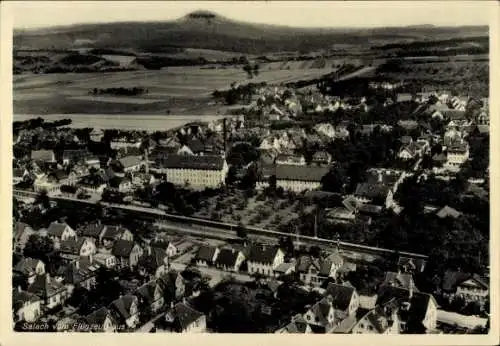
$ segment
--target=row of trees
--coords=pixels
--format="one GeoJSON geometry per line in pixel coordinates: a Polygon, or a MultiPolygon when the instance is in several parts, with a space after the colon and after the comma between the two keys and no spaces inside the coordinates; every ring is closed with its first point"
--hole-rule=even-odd
{"type": "Polygon", "coordinates": [[[147,88],[137,87],[127,88],[123,87],[119,87],[117,88],[95,88],[89,91],[89,94],[94,95],[108,95],[106,94],[121,96],[134,96],[141,95],[149,92],[147,88]]]}

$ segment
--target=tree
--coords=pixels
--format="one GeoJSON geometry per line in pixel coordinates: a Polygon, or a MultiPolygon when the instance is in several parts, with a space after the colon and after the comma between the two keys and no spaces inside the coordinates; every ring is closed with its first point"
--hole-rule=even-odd
{"type": "Polygon", "coordinates": [[[29,257],[41,260],[46,263],[49,255],[53,253],[54,249],[54,245],[52,240],[48,237],[44,237],[34,234],[29,237],[23,252],[24,257],[29,257]]]}
{"type": "Polygon", "coordinates": [[[343,189],[343,181],[342,176],[338,170],[339,169],[333,168],[321,179],[321,182],[322,190],[330,192],[342,193],[343,189]]]}
{"type": "Polygon", "coordinates": [[[295,252],[295,249],[293,241],[291,237],[289,236],[283,236],[279,238],[279,247],[289,256],[293,256],[295,252]]]}
{"type": "Polygon", "coordinates": [[[321,249],[317,246],[311,246],[310,250],[309,251],[311,255],[312,256],[316,258],[319,258],[321,254],[321,249]]]}
{"type": "Polygon", "coordinates": [[[47,192],[48,191],[42,190],[37,196],[35,200],[35,204],[41,205],[44,209],[49,209],[50,207],[50,201],[47,192]]]}

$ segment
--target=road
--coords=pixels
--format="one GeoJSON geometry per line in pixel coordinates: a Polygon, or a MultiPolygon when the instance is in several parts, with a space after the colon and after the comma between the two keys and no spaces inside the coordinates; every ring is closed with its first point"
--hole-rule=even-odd
{"type": "MultiPolygon", "coordinates": [[[[237,281],[246,282],[250,282],[254,280],[251,276],[243,273],[233,273],[224,271],[211,267],[202,267],[198,266],[196,267],[200,272],[204,276],[210,277],[210,281],[209,283],[210,287],[215,287],[224,277],[233,276],[237,281]]],[[[171,268],[178,271],[182,271],[186,269],[187,265],[186,264],[173,262],[171,264],[171,268]]]]}
{"type": "Polygon", "coordinates": [[[374,70],[376,68],[374,67],[365,67],[361,69],[349,74],[339,78],[338,81],[340,81],[347,80],[352,78],[357,77],[366,73],[368,73],[374,70]]]}

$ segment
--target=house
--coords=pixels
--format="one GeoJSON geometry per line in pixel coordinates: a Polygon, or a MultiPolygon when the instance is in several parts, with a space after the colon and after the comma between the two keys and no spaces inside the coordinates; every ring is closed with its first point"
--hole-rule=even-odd
{"type": "Polygon", "coordinates": [[[113,317],[118,323],[119,327],[123,326],[129,329],[134,329],[140,324],[138,305],[138,298],[133,295],[127,294],[113,301],[108,307],[108,309],[111,313],[113,317]]]}
{"type": "Polygon", "coordinates": [[[454,271],[445,272],[442,284],[442,291],[445,296],[452,297],[458,296],[462,298],[467,302],[471,302],[475,301],[484,304],[488,298],[489,292],[489,284],[487,280],[479,275],[454,271]]]}
{"type": "Polygon", "coordinates": [[[398,154],[398,157],[404,160],[407,160],[414,159],[422,155],[422,151],[418,144],[414,142],[411,142],[411,143],[407,145],[403,145],[398,154]]]}
{"type": "Polygon", "coordinates": [[[143,162],[141,156],[126,156],[121,158],[110,163],[110,167],[112,167],[113,171],[117,172],[118,173],[124,173],[135,172],[139,171],[143,164],[143,162]]]}
{"type": "Polygon", "coordinates": [[[28,286],[27,292],[34,294],[42,299],[42,304],[45,309],[49,310],[58,306],[63,305],[68,296],[66,287],[60,282],[52,277],[47,273],[37,276],[32,284],[28,286]]]}
{"type": "Polygon", "coordinates": [[[276,165],[292,165],[305,166],[306,162],[304,156],[302,155],[285,154],[281,154],[276,157],[275,161],[276,165]]]}
{"type": "Polygon", "coordinates": [[[456,145],[459,145],[464,143],[461,132],[453,128],[451,128],[445,132],[443,139],[443,142],[444,146],[448,147],[456,145]]]}
{"type": "Polygon", "coordinates": [[[175,300],[179,299],[184,296],[186,287],[185,280],[180,273],[174,270],[171,270],[166,273],[162,275],[158,278],[158,284],[161,285],[162,290],[172,299],[170,300],[175,300]]]}
{"type": "Polygon", "coordinates": [[[264,150],[271,150],[273,149],[279,152],[281,151],[281,145],[279,140],[276,136],[272,135],[268,137],[263,139],[259,147],[259,149],[264,150]]]}
{"type": "Polygon", "coordinates": [[[401,127],[406,130],[413,130],[418,128],[418,122],[414,120],[399,120],[397,124],[401,127]]]}
{"type": "Polygon", "coordinates": [[[115,267],[117,263],[117,260],[115,256],[111,254],[105,253],[97,253],[93,255],[93,261],[97,264],[101,266],[106,268],[110,268],[110,269],[115,267]]]}
{"type": "Polygon", "coordinates": [[[420,292],[416,292],[411,289],[406,289],[394,286],[381,286],[379,290],[376,305],[383,306],[390,303],[397,304],[399,311],[398,315],[399,317],[401,330],[410,333],[424,333],[436,330],[437,312],[438,305],[434,297],[430,294],[420,292]]]}
{"type": "Polygon", "coordinates": [[[123,176],[123,177],[117,175],[108,180],[108,184],[110,189],[117,190],[120,192],[124,193],[129,191],[133,189],[132,182],[131,178],[127,176],[123,176]]]}
{"type": "Polygon", "coordinates": [[[92,174],[84,177],[78,181],[77,186],[82,189],[88,192],[93,193],[97,193],[102,194],[108,183],[110,179],[109,176],[101,172],[101,174],[92,174]]]}
{"type": "Polygon", "coordinates": [[[411,274],[424,272],[426,261],[422,259],[414,259],[403,256],[400,256],[398,260],[397,266],[405,273],[409,273],[411,274]]]}
{"type": "Polygon", "coordinates": [[[384,280],[381,285],[385,285],[398,287],[403,288],[408,290],[412,289],[416,292],[419,292],[415,285],[412,275],[408,273],[394,272],[389,272],[386,273],[384,280]]]}
{"type": "Polygon", "coordinates": [[[32,150],[31,153],[31,160],[37,163],[54,162],[56,162],[55,154],[53,150],[32,150]]]}
{"type": "Polygon", "coordinates": [[[65,267],[60,268],[57,274],[62,280],[67,289],[69,295],[71,295],[75,287],[82,287],[88,290],[95,288],[96,284],[96,280],[97,270],[99,269],[99,265],[95,264],[92,259],[88,260],[84,259],[77,259],[77,260],[69,264],[65,267]]]}
{"type": "Polygon", "coordinates": [[[102,307],[83,318],[86,324],[86,329],[92,332],[99,332],[112,333],[117,331],[117,323],[114,318],[112,313],[105,307],[102,307]]]}
{"type": "Polygon", "coordinates": [[[247,266],[249,274],[261,274],[269,276],[274,276],[274,271],[280,264],[284,263],[284,252],[280,248],[273,246],[257,245],[253,245],[250,250],[247,259],[247,266]]]}
{"type": "Polygon", "coordinates": [[[215,261],[215,266],[219,269],[225,271],[238,272],[241,265],[245,259],[244,254],[240,251],[230,248],[223,248],[219,252],[215,261]]]}
{"type": "Polygon", "coordinates": [[[170,155],[162,163],[162,167],[161,171],[167,174],[167,180],[175,185],[184,186],[189,186],[196,189],[217,188],[224,185],[228,170],[228,166],[226,161],[223,157],[215,155],[192,156],[170,155]]]}
{"type": "Polygon", "coordinates": [[[315,125],[313,129],[320,135],[324,136],[330,139],[334,139],[336,135],[335,127],[332,124],[328,123],[321,123],[316,125],[315,125]]]}
{"type": "Polygon", "coordinates": [[[184,303],[177,303],[166,313],[165,317],[165,321],[167,325],[167,329],[172,332],[183,333],[202,333],[206,331],[206,316],[202,313],[194,309],[188,305],[184,303]]]}
{"type": "Polygon", "coordinates": [[[312,330],[310,326],[307,322],[302,315],[298,314],[298,315],[293,316],[291,322],[289,323],[285,326],[275,331],[276,334],[285,334],[289,333],[294,334],[311,334],[312,330]]]}
{"type": "Polygon", "coordinates": [[[61,242],[59,251],[62,259],[67,260],[73,260],[79,257],[83,257],[90,256],[96,253],[97,251],[95,243],[91,240],[87,238],[81,238],[77,240],[75,239],[71,239],[61,242]]]}
{"type": "Polygon", "coordinates": [[[32,293],[26,291],[22,291],[20,287],[17,287],[17,289],[14,289],[12,293],[12,308],[15,315],[15,319],[14,322],[21,321],[30,322],[34,322],[38,320],[42,315],[42,300],[36,295],[32,293]]]}
{"type": "Polygon", "coordinates": [[[159,248],[165,251],[166,256],[171,257],[169,258],[176,256],[179,252],[178,248],[177,247],[172,241],[164,240],[160,238],[155,239],[157,240],[153,240],[150,244],[151,247],[155,248],[159,248]]]}
{"type": "Polygon", "coordinates": [[[360,303],[359,296],[355,288],[351,286],[332,283],[329,283],[325,291],[325,295],[331,297],[332,304],[335,310],[335,317],[340,321],[350,316],[355,315],[359,307],[360,303]]]}
{"type": "Polygon", "coordinates": [[[307,285],[311,285],[320,286],[327,278],[336,278],[336,271],[343,265],[343,258],[336,253],[335,253],[325,259],[315,259],[310,256],[302,256],[298,258],[295,269],[303,283],[307,285]]]}
{"type": "Polygon", "coordinates": [[[134,237],[132,233],[127,229],[123,227],[119,226],[106,226],[101,236],[101,242],[103,246],[107,248],[112,246],[116,241],[121,240],[132,242],[134,241],[134,237]]]}
{"type": "Polygon", "coordinates": [[[342,206],[333,208],[327,210],[326,218],[330,221],[334,223],[338,223],[347,224],[355,222],[356,218],[356,210],[358,209],[351,210],[353,209],[349,209],[344,206],[342,206]]]}
{"type": "Polygon", "coordinates": [[[148,245],[145,252],[142,258],[147,260],[148,266],[152,266],[149,268],[140,268],[143,269],[148,269],[152,270],[157,278],[164,274],[168,271],[170,265],[168,256],[163,248],[154,247],[150,245],[148,245]]]}
{"type": "Polygon", "coordinates": [[[392,335],[400,333],[400,326],[399,319],[396,308],[390,309],[378,306],[369,311],[359,319],[359,320],[352,328],[351,333],[356,334],[386,334],[392,335]]]}
{"type": "Polygon", "coordinates": [[[13,234],[13,239],[14,251],[15,253],[22,254],[28,240],[31,235],[35,234],[35,232],[30,226],[25,223],[21,222],[16,222],[14,227],[13,234]]]}
{"type": "Polygon", "coordinates": [[[97,223],[99,224],[90,224],[86,225],[78,232],[80,237],[86,238],[92,240],[96,244],[100,244],[102,241],[102,236],[106,233],[107,229],[107,226],[103,224],[97,223]]]}
{"type": "Polygon", "coordinates": [[[156,314],[165,304],[163,291],[160,285],[154,280],[139,287],[135,292],[138,299],[138,303],[139,307],[146,307],[150,310],[152,314],[156,314]]]}
{"type": "Polygon", "coordinates": [[[442,208],[436,213],[436,216],[442,219],[449,217],[455,219],[461,216],[463,214],[462,213],[453,208],[447,205],[442,208]]]}
{"type": "Polygon", "coordinates": [[[278,265],[274,271],[275,276],[278,277],[286,275],[289,275],[295,272],[295,267],[296,267],[295,263],[291,262],[285,262],[279,265],[278,265]]]}
{"type": "Polygon", "coordinates": [[[201,266],[205,267],[214,264],[217,257],[220,251],[219,248],[207,245],[202,245],[198,250],[194,258],[194,260],[197,266],[201,266]]]}
{"type": "Polygon", "coordinates": [[[446,166],[450,168],[455,169],[459,167],[466,162],[469,158],[469,148],[468,144],[463,144],[459,145],[455,145],[447,149],[447,159],[446,166]]]}
{"type": "Polygon", "coordinates": [[[331,163],[332,159],[332,158],[331,154],[325,151],[318,151],[314,153],[312,158],[311,163],[317,165],[328,165],[331,163]]]}
{"type": "Polygon", "coordinates": [[[330,296],[326,296],[309,308],[303,316],[305,320],[310,326],[314,333],[329,333],[333,329],[335,321],[335,312],[332,303],[332,299],[330,296]]]}
{"type": "Polygon", "coordinates": [[[63,151],[62,160],[64,165],[80,163],[80,162],[84,162],[86,159],[90,157],[90,153],[85,149],[75,149],[71,150],[65,150],[63,151]]]}
{"type": "Polygon", "coordinates": [[[285,165],[276,165],[275,169],[276,181],[277,186],[287,190],[291,190],[297,192],[301,192],[305,190],[311,190],[318,189],[321,185],[322,178],[328,173],[329,169],[328,167],[309,166],[285,165]]]}
{"type": "Polygon", "coordinates": [[[13,268],[13,274],[25,278],[28,284],[33,284],[37,276],[45,274],[45,264],[40,260],[28,257],[23,257],[13,268]]]}
{"type": "Polygon", "coordinates": [[[75,231],[66,223],[52,222],[49,226],[47,230],[47,236],[54,241],[54,247],[59,250],[60,243],[72,239],[76,239],[77,235],[75,231]]]}
{"type": "Polygon", "coordinates": [[[136,243],[132,241],[119,239],[115,241],[112,250],[112,254],[116,257],[117,263],[117,267],[121,268],[126,267],[133,267],[137,266],[138,260],[142,256],[143,252],[142,248],[136,243]]]}
{"type": "Polygon", "coordinates": [[[393,200],[393,193],[389,187],[382,183],[359,183],[354,193],[354,196],[359,203],[369,203],[379,205],[384,205],[387,207],[391,207],[393,200]]]}

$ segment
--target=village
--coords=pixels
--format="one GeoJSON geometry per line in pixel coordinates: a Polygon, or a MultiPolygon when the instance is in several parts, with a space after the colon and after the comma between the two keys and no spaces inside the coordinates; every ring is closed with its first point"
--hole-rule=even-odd
{"type": "Polygon", "coordinates": [[[209,123],[193,122],[172,130],[151,132],[70,128],[37,120],[14,124],[13,188],[14,192],[13,316],[18,331],[27,331],[46,326],[49,331],[136,332],[173,332],[399,334],[483,333],[489,326],[488,230],[483,215],[489,211],[489,115],[487,98],[476,98],[438,90],[411,94],[396,91],[402,86],[388,82],[369,84],[374,93],[361,97],[336,96],[282,86],[260,86],[231,114],[209,123]],[[171,222],[169,216],[137,220],[115,211],[120,209],[153,211],[213,222],[203,227],[203,221],[171,222]],[[377,250],[345,250],[344,242],[389,250],[381,256],[377,250]],[[261,230],[277,231],[282,236],[263,235],[261,230]],[[331,245],[317,245],[313,239],[329,240],[331,245]]]}

